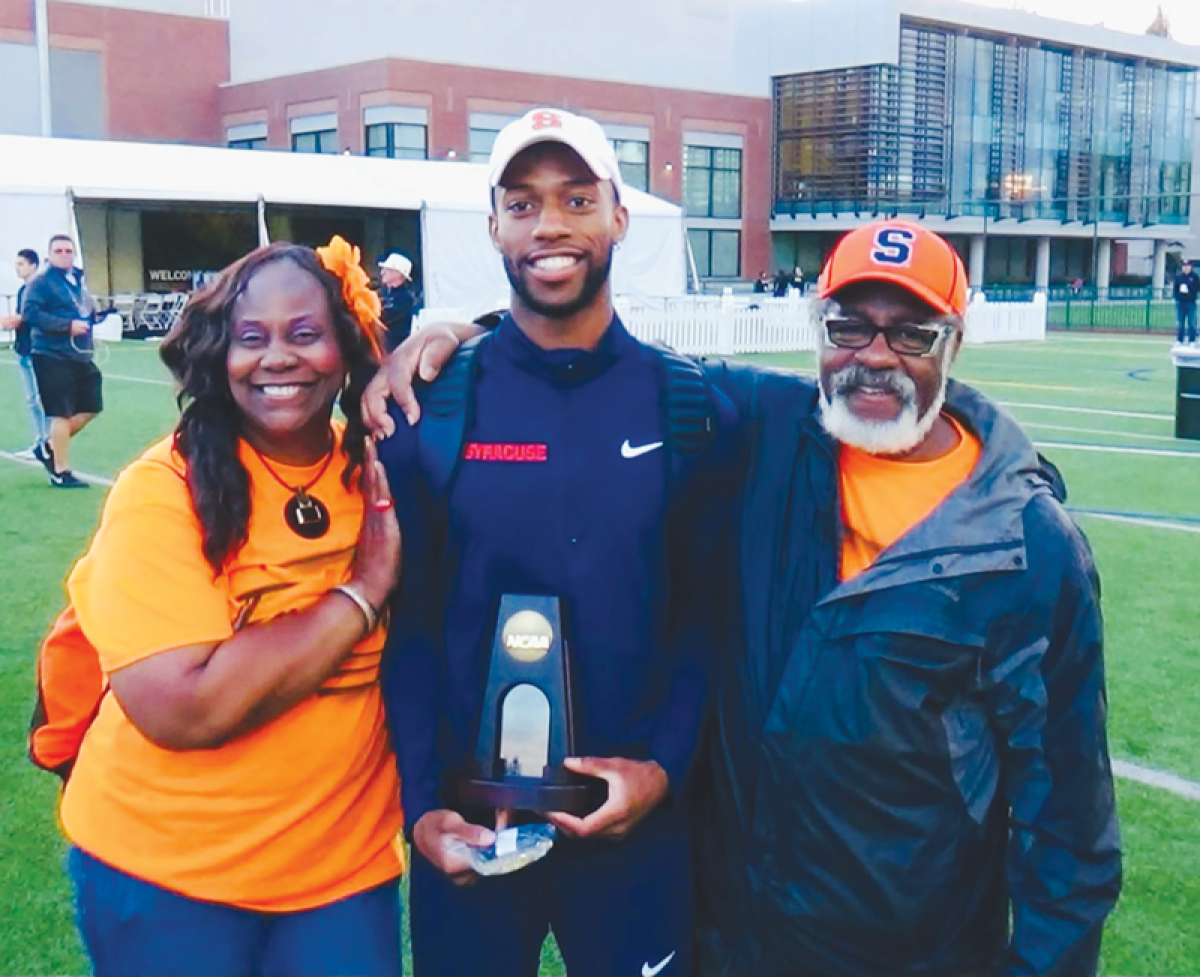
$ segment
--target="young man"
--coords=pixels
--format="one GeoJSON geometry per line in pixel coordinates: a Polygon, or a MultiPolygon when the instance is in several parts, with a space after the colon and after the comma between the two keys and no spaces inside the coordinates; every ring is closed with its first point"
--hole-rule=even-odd
{"type": "Polygon", "coordinates": [[[664,354],[634,340],[614,313],[609,281],[613,251],[628,228],[617,160],[597,123],[556,109],[538,109],[506,127],[497,137],[490,164],[493,210],[489,228],[511,284],[511,309],[476,353],[473,400],[458,472],[448,489],[432,484],[419,462],[420,434],[395,415],[397,433],[379,448],[393,485],[405,540],[404,586],[393,610],[386,689],[402,778],[404,807],[415,850],[411,887],[414,966],[422,974],[534,974],[543,940],[552,928],[571,973],[690,973],[693,937],[691,839],[680,795],[694,759],[705,701],[712,644],[721,640],[721,572],[730,565],[724,549],[737,479],[733,408],[695,376],[714,435],[702,452],[682,459],[670,430],[664,354]],[[475,750],[499,598],[506,593],[557,596],[564,615],[574,697],[577,758],[567,760],[568,769],[606,781],[608,800],[588,817],[549,814],[560,835],[546,859],[509,876],[479,879],[447,843],[490,844],[495,813],[466,810],[455,797],[455,775],[475,750]]]}
{"type": "Polygon", "coordinates": [[[1173,281],[1173,296],[1176,303],[1177,315],[1177,344],[1195,344],[1197,340],[1197,301],[1200,297],[1200,277],[1194,270],[1191,260],[1184,259],[1173,281]]]}
{"type": "Polygon", "coordinates": [[[51,487],[60,488],[85,488],[89,485],[75,476],[69,468],[69,441],[102,411],[102,376],[93,361],[92,327],[93,301],[86,288],[82,271],[75,267],[75,245],[68,235],[54,235],[49,242],[49,267],[27,284],[22,320],[31,327],[31,353],[43,408],[49,420],[50,459],[48,466],[51,487]]]}
{"type": "MultiPolygon", "coordinates": [[[[1062,483],[1009,416],[978,392],[950,380],[967,305],[965,268],[947,241],[915,224],[885,220],[854,230],[834,248],[818,285],[824,341],[818,380],[716,362],[709,376],[740,407],[752,462],[742,499],[739,571],[744,628],[734,653],[718,657],[715,714],[696,841],[701,969],[719,974],[1008,973],[1094,974],[1103,925],[1120,892],[1120,850],[1105,727],[1106,710],[1098,584],[1089,548],[1061,505],[1062,483]]],[[[446,352],[431,345],[418,357],[415,346],[392,363],[397,397],[410,405],[403,376],[417,363],[430,376],[446,352]]]]}
{"type": "Polygon", "coordinates": [[[18,252],[15,264],[15,272],[22,283],[17,293],[15,314],[0,319],[0,325],[7,329],[15,330],[14,350],[17,356],[20,378],[33,433],[33,441],[30,447],[16,454],[23,459],[39,461],[50,468],[49,437],[49,425],[42,405],[31,355],[31,327],[22,319],[26,290],[29,282],[37,273],[40,261],[36,252],[31,249],[23,249],[18,252]]]}

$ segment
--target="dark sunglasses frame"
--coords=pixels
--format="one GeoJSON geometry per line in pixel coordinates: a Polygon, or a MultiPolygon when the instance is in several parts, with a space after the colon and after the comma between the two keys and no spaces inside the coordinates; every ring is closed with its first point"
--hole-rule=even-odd
{"type": "Polygon", "coordinates": [[[882,333],[890,350],[900,355],[922,358],[938,355],[947,338],[955,331],[955,326],[948,323],[929,325],[925,324],[905,323],[884,327],[877,326],[869,322],[839,316],[826,318],[823,323],[826,339],[829,345],[840,349],[855,350],[865,349],[873,343],[877,335],[882,333]],[[842,342],[835,339],[834,332],[839,326],[871,331],[863,342],[846,342],[844,335],[842,342]],[[899,343],[902,332],[919,334],[925,344],[922,348],[906,348],[899,343]]]}

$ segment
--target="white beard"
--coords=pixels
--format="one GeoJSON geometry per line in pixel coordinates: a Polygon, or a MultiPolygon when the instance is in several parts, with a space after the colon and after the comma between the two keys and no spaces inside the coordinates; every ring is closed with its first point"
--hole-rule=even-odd
{"type": "Polygon", "coordinates": [[[902,401],[901,412],[889,421],[866,421],[854,414],[847,401],[847,393],[842,388],[845,378],[855,370],[854,366],[847,367],[828,377],[828,384],[833,393],[832,398],[826,393],[825,382],[819,383],[820,419],[823,427],[835,440],[873,455],[900,455],[911,451],[923,442],[937,421],[945,401],[951,345],[947,343],[942,355],[942,379],[937,395],[924,414],[918,414],[916,386],[912,379],[898,371],[886,371],[889,384],[902,401]]]}

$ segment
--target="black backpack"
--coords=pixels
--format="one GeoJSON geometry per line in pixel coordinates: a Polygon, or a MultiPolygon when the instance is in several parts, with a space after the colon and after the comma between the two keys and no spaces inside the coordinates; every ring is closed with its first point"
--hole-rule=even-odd
{"type": "MultiPolygon", "coordinates": [[[[465,436],[473,421],[474,388],[480,367],[480,353],[493,334],[488,332],[465,342],[442,370],[437,381],[425,388],[422,395],[422,419],[417,427],[418,461],[434,491],[443,497],[452,486],[462,461],[465,436]]],[[[665,438],[670,457],[669,482],[679,483],[694,460],[702,454],[716,435],[717,425],[708,380],[697,365],[663,344],[642,346],[658,357],[661,381],[660,396],[663,409],[665,438]]]]}

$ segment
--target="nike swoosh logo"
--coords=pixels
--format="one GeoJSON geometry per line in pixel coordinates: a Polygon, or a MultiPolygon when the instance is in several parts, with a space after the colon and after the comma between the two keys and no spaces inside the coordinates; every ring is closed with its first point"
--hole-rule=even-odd
{"type": "MultiPolygon", "coordinates": [[[[635,447],[630,444],[629,440],[625,440],[621,447],[621,457],[628,459],[632,459],[653,451],[663,446],[664,442],[661,441],[635,447]]],[[[658,971],[652,972],[656,975],[658,971]]],[[[653,977],[653,973],[649,976],[653,977]]]]}
{"type": "Polygon", "coordinates": [[[670,962],[676,954],[676,950],[672,952],[655,966],[651,967],[648,962],[643,964],[641,972],[643,977],[656,977],[670,962]]]}

